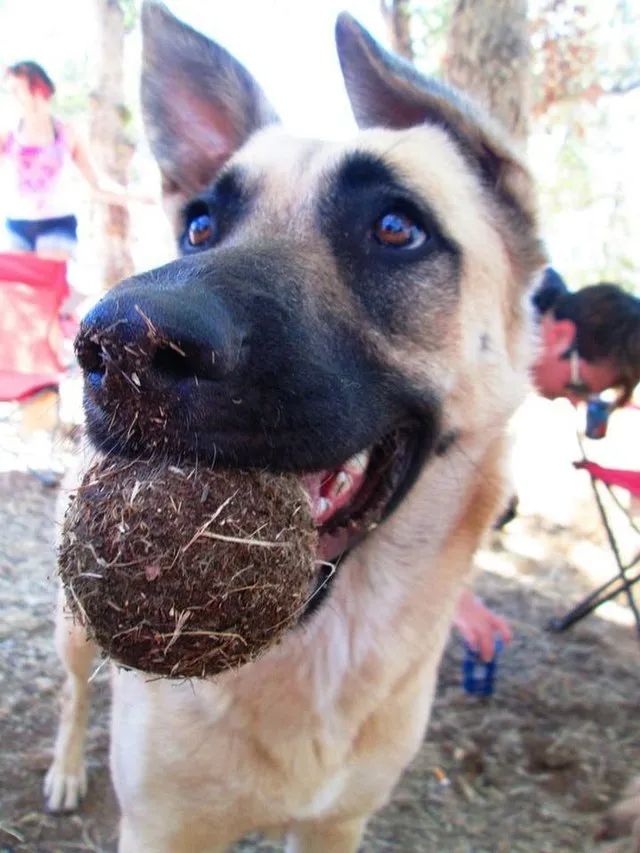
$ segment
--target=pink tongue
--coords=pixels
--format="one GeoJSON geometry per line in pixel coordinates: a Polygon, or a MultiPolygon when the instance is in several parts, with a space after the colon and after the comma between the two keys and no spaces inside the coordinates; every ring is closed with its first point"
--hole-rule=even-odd
{"type": "Polygon", "coordinates": [[[364,471],[350,469],[347,462],[345,468],[332,471],[327,470],[312,474],[306,474],[300,478],[310,497],[313,518],[316,525],[320,526],[325,523],[340,509],[351,501],[361,486],[364,480],[364,471]]]}

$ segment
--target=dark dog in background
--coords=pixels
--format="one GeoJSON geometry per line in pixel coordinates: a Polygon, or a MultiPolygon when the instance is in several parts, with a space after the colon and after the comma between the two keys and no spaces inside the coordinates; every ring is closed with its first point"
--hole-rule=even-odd
{"type": "MultiPolygon", "coordinates": [[[[257,661],[212,680],[176,683],[122,670],[113,675],[112,774],[122,814],[120,850],[132,853],[217,851],[254,829],[288,834],[289,851],[355,851],[369,815],[383,804],[423,738],[454,603],[469,574],[474,550],[503,500],[504,427],[524,392],[530,341],[526,292],[542,263],[531,180],[522,162],[498,129],[462,97],[385,52],[346,14],[337,21],[338,53],[360,132],[343,145],[286,136],[260,88],[232,56],[152,2],[145,4],[143,97],[148,135],[161,170],[165,202],[179,239],[180,259],[125,282],[104,298],[84,321],[77,348],[85,374],[88,429],[97,449],[129,455],[151,453],[159,442],[151,417],[161,405],[167,413],[160,449],[164,455],[298,472],[306,478],[320,535],[321,556],[338,564],[322,599],[302,625],[257,661]],[[110,377],[104,354],[125,358],[128,342],[147,358],[136,417],[131,419],[133,390],[110,377]],[[176,348],[150,342],[147,321],[160,331],[176,348]]],[[[83,745],[91,646],[60,609],[58,647],[69,672],[61,726],[46,789],[51,808],[74,807],[85,788],[83,745]]]]}

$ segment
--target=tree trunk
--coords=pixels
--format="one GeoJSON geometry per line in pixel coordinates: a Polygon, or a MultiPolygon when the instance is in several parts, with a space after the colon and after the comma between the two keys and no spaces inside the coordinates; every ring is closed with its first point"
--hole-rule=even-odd
{"type": "Polygon", "coordinates": [[[410,0],[381,0],[381,12],[389,30],[390,44],[393,52],[411,61],[415,60],[410,31],[410,0]]]}
{"type": "Polygon", "coordinates": [[[445,75],[450,82],[469,93],[478,101],[517,138],[526,139],[530,106],[530,46],[527,16],[527,0],[457,0],[449,33],[445,66],[445,75]]]}
{"type": "MultiPolygon", "coordinates": [[[[92,97],[92,109],[90,133],[92,151],[99,170],[121,184],[127,184],[130,163],[134,152],[134,146],[124,130],[128,113],[124,100],[123,70],[124,64],[124,41],[125,31],[123,11],[118,0],[94,0],[98,23],[97,87],[92,97]]],[[[108,288],[133,273],[133,264],[129,248],[130,216],[126,207],[97,202],[94,220],[97,242],[100,247],[104,287],[108,288]]]]}

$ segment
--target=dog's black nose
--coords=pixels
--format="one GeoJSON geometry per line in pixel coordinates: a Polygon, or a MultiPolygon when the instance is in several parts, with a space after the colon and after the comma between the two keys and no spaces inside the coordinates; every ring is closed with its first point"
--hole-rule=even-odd
{"type": "Polygon", "coordinates": [[[137,279],[133,279],[103,298],[83,320],[76,342],[77,357],[88,384],[93,390],[118,395],[133,392],[160,392],[170,398],[186,380],[201,381],[218,381],[228,378],[240,367],[245,349],[245,335],[239,323],[233,319],[221,300],[213,294],[200,294],[196,301],[184,292],[155,291],[147,286],[136,286],[137,279]]]}

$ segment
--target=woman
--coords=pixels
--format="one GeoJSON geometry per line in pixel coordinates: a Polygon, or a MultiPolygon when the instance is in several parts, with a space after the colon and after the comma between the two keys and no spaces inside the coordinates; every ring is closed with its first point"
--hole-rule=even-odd
{"type": "MultiPolygon", "coordinates": [[[[116,183],[100,175],[93,164],[86,146],[70,125],[53,116],[51,102],[56,88],[48,74],[39,64],[32,61],[21,61],[9,67],[4,75],[19,109],[19,121],[13,130],[0,134],[0,163],[8,173],[8,187],[2,200],[3,208],[7,215],[5,244],[11,251],[33,253],[43,258],[64,261],[73,257],[77,244],[77,189],[75,182],[76,168],[102,202],[121,205],[136,197],[116,183]]],[[[57,392],[48,389],[22,404],[22,429],[28,438],[32,460],[31,470],[45,485],[58,485],[61,472],[50,467],[52,455],[50,429],[52,425],[51,413],[56,412],[57,392]]],[[[70,313],[84,296],[72,289],[63,310],[70,313]]]]}
{"type": "Polygon", "coordinates": [[[8,216],[6,226],[8,246],[11,250],[36,253],[49,259],[68,260],[73,255],[77,242],[76,202],[73,181],[76,168],[101,200],[113,204],[123,204],[132,197],[121,187],[98,173],[91,160],[87,147],[72,128],[52,115],[51,100],[56,87],[47,73],[37,62],[23,61],[10,66],[5,73],[11,92],[19,105],[20,119],[16,129],[0,134],[0,158],[10,165],[9,190],[4,206],[8,216]]]}

